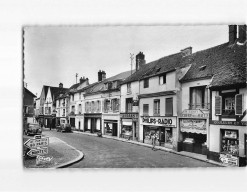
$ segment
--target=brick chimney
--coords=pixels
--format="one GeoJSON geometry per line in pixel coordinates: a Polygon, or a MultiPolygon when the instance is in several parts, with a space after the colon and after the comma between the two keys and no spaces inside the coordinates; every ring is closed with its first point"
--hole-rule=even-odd
{"type": "Polygon", "coordinates": [[[139,52],[136,56],[136,71],[139,70],[140,67],[146,63],[145,60],[145,54],[144,56],[143,52],[139,52]]]}
{"type": "Polygon", "coordinates": [[[237,25],[229,25],[229,45],[233,44],[237,38],[237,25]]]}
{"type": "Polygon", "coordinates": [[[98,75],[98,82],[102,81],[106,79],[106,75],[105,71],[101,70],[103,71],[99,70],[98,75]]]}
{"type": "Polygon", "coordinates": [[[238,33],[239,33],[239,37],[237,38],[239,38],[239,42],[242,43],[244,43],[246,40],[246,33],[247,33],[246,29],[246,25],[239,25],[238,28],[239,28],[238,33]]]}
{"type": "Polygon", "coordinates": [[[59,83],[59,88],[63,88],[63,84],[61,83],[59,83]]]}
{"type": "Polygon", "coordinates": [[[183,57],[187,56],[192,54],[192,47],[187,47],[187,48],[180,50],[183,57]]]}
{"type": "Polygon", "coordinates": [[[80,84],[84,82],[85,78],[84,76],[84,80],[81,76],[80,80],[80,84]]]}
{"type": "Polygon", "coordinates": [[[102,81],[106,79],[106,75],[105,71],[102,71],[102,81]]]}

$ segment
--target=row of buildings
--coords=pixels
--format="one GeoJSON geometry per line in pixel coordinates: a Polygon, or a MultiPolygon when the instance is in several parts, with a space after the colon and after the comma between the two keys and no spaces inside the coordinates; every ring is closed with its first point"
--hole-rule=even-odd
{"type": "Polygon", "coordinates": [[[242,166],[246,164],[247,148],[247,127],[246,104],[247,100],[246,77],[246,25],[229,25],[229,41],[220,45],[204,50],[193,53],[191,46],[176,53],[146,64],[145,55],[141,52],[136,55],[136,66],[134,71],[129,71],[107,78],[105,71],[98,71],[98,82],[90,84],[88,78],[80,78],[80,82],[68,88],[64,88],[61,82],[58,87],[44,86],[40,96],[36,101],[36,119],[47,127],[54,128],[58,125],[68,123],[76,130],[93,133],[100,132],[104,135],[120,137],[144,143],[151,144],[150,135],[155,132],[158,137],[157,145],[177,151],[185,151],[205,155],[209,159],[237,166],[242,166]]]}

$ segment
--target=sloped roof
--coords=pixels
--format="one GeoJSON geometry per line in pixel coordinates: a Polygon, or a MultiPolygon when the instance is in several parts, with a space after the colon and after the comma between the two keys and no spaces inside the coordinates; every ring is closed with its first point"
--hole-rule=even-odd
{"type": "MultiPolygon", "coordinates": [[[[91,94],[93,93],[107,91],[104,88],[104,84],[110,81],[117,81],[115,80],[121,81],[125,79],[131,75],[131,71],[127,71],[120,73],[114,76],[108,78],[100,82],[97,82],[90,85],[83,89],[86,93],[87,94],[91,94]]],[[[119,88],[119,86],[116,87],[119,88]]]]}
{"type": "Polygon", "coordinates": [[[28,89],[24,87],[24,93],[27,93],[34,97],[36,97],[36,95],[35,95],[30,91],[28,89]]]}
{"type": "Polygon", "coordinates": [[[182,82],[186,82],[197,79],[208,78],[212,78],[210,86],[220,86],[240,84],[246,83],[246,46],[239,46],[237,45],[233,46],[229,46],[229,43],[226,43],[204,50],[195,53],[191,55],[184,58],[180,63],[187,64],[191,64],[191,68],[188,71],[180,81],[182,82]]]}
{"type": "Polygon", "coordinates": [[[121,84],[126,84],[124,83],[132,82],[143,79],[149,77],[150,77],[167,72],[169,72],[175,70],[176,68],[181,66],[180,62],[182,58],[182,54],[180,52],[178,53],[177,53],[163,57],[155,61],[153,61],[144,65],[140,66],[140,69],[130,76],[124,80],[121,84]]]}
{"type": "Polygon", "coordinates": [[[52,99],[54,97],[55,100],[59,95],[60,94],[66,93],[65,92],[69,89],[67,88],[63,88],[48,86],[44,85],[43,87],[45,91],[45,97],[46,97],[48,92],[48,88],[50,88],[52,99]]]}

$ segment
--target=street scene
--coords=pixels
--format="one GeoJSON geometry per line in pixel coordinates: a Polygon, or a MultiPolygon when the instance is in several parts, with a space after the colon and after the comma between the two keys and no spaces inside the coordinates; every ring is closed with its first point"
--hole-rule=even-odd
{"type": "Polygon", "coordinates": [[[208,167],[213,168],[236,167],[245,167],[247,162],[247,127],[246,48],[246,25],[222,25],[218,26],[79,26],[75,27],[41,26],[23,28],[24,43],[23,47],[24,65],[23,96],[23,167],[28,168],[183,168],[208,167]]]}

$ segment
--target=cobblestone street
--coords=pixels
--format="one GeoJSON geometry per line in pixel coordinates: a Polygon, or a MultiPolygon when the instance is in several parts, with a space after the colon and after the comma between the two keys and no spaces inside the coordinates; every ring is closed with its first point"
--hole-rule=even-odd
{"type": "Polygon", "coordinates": [[[216,167],[215,165],[190,158],[167,152],[158,150],[154,151],[147,147],[132,144],[110,139],[73,133],[66,133],[56,132],[55,130],[49,131],[44,131],[44,134],[50,137],[56,137],[64,141],[84,153],[84,159],[81,161],[68,167],[79,168],[149,168],[182,167],[216,167]]]}

